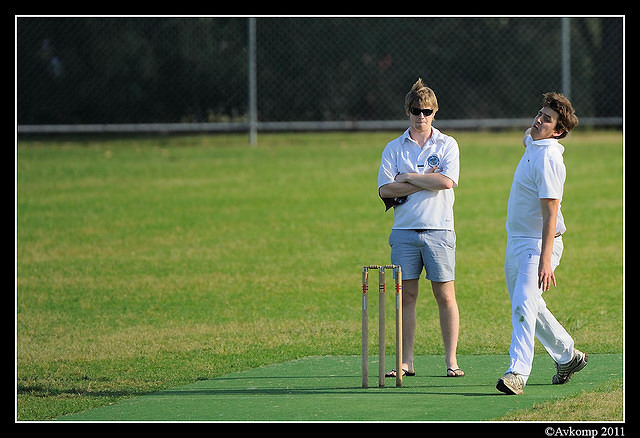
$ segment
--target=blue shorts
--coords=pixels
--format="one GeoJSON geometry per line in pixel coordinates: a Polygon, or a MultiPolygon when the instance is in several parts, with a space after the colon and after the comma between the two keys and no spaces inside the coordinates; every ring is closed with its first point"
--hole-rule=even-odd
{"type": "Polygon", "coordinates": [[[389,237],[389,244],[391,248],[391,263],[401,266],[403,279],[410,280],[419,278],[424,267],[426,271],[426,279],[437,282],[446,282],[455,280],[455,258],[456,236],[454,230],[443,230],[439,229],[419,230],[393,229],[389,237]]]}

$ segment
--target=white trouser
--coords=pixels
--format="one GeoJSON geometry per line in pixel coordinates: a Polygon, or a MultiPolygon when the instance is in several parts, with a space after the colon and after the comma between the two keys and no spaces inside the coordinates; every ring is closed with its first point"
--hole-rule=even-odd
{"type": "MultiPolygon", "coordinates": [[[[512,237],[508,239],[505,255],[505,273],[508,290],[512,306],[512,338],[509,352],[511,360],[507,372],[511,372],[521,375],[526,383],[531,371],[534,354],[534,342],[536,336],[556,363],[567,363],[572,359],[574,342],[572,338],[547,308],[541,291],[538,287],[538,267],[541,251],[541,239],[512,237]]],[[[554,270],[559,264],[563,249],[562,237],[555,238],[551,263],[554,270]]]]}

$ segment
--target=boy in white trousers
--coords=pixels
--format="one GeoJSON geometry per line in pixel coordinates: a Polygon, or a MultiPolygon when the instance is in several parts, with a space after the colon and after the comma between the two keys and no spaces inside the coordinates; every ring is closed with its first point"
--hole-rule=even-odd
{"type": "Polygon", "coordinates": [[[564,384],[578,371],[582,370],[587,364],[588,356],[575,348],[573,339],[547,308],[541,293],[549,290],[551,284],[556,285],[554,270],[559,264],[563,249],[562,235],[566,230],[560,207],[566,173],[562,155],[565,149],[557,140],[565,137],[579,122],[570,101],[560,93],[544,93],[543,104],[523,138],[524,152],[515,172],[508,202],[506,228],[508,237],[505,258],[505,275],[512,308],[512,336],[510,350],[510,365],[505,374],[495,385],[498,390],[510,395],[521,394],[531,371],[534,354],[534,343],[536,336],[556,363],[557,372],[552,379],[552,384],[564,384]]]}

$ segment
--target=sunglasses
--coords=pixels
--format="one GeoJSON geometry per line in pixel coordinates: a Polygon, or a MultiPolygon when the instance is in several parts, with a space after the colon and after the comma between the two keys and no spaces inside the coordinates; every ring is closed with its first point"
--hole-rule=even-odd
{"type": "Polygon", "coordinates": [[[433,109],[430,108],[422,109],[414,107],[411,107],[410,110],[411,114],[415,115],[413,116],[417,116],[421,113],[425,116],[429,116],[433,113],[433,109]]]}

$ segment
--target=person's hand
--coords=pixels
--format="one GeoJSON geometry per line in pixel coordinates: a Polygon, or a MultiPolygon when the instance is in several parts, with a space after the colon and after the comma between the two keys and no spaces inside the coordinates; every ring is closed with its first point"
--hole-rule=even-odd
{"type": "Polygon", "coordinates": [[[522,140],[522,143],[525,148],[527,147],[526,142],[527,137],[530,135],[531,129],[532,128],[529,128],[525,131],[524,136],[522,140]]]}
{"type": "Polygon", "coordinates": [[[435,166],[433,167],[429,167],[425,173],[425,174],[432,173],[439,173],[440,171],[439,166],[435,166]]]}
{"type": "Polygon", "coordinates": [[[538,288],[544,292],[549,290],[551,285],[556,286],[556,281],[554,273],[549,262],[540,261],[538,269],[538,288]]]}

